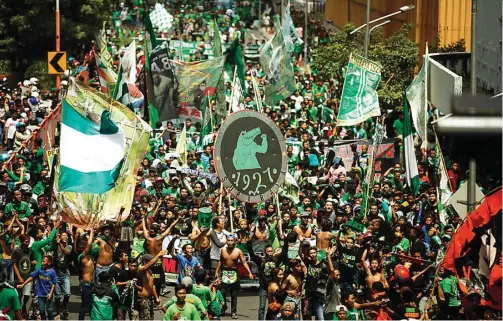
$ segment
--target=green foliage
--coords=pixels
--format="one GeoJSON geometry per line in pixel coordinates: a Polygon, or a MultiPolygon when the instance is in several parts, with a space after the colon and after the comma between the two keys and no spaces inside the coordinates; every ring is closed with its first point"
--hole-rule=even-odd
{"type": "Polygon", "coordinates": [[[25,78],[29,78],[34,77],[38,78],[39,82],[39,87],[45,89],[49,89],[55,86],[55,77],[48,74],[48,68],[46,60],[40,60],[32,64],[26,69],[25,74],[25,78]]]}
{"type": "MultiPolygon", "coordinates": [[[[55,0],[1,0],[0,5],[0,39],[4,39],[0,45],[0,49],[6,49],[12,64],[11,69],[22,72],[35,61],[45,59],[48,51],[55,51],[55,0]]],[[[61,26],[61,50],[68,52],[69,56],[81,53],[82,46],[87,44],[93,39],[95,34],[102,26],[102,22],[108,18],[112,7],[112,0],[60,0],[61,26]]]]}
{"type": "Polygon", "coordinates": [[[464,39],[460,39],[460,40],[453,42],[445,46],[442,46],[438,47],[438,51],[436,51],[440,53],[457,52],[466,52],[466,44],[464,39]]]}
{"type": "Polygon", "coordinates": [[[441,39],[439,35],[437,35],[435,44],[429,44],[428,49],[429,49],[429,53],[438,53],[459,52],[466,52],[466,46],[465,39],[461,39],[453,42],[444,46],[439,45],[441,41],[441,39]]]}
{"type": "MultiPolygon", "coordinates": [[[[381,108],[386,109],[392,109],[402,105],[402,97],[404,89],[409,85],[413,78],[418,56],[418,45],[408,39],[408,34],[412,26],[403,24],[402,28],[390,37],[385,38],[381,28],[374,30],[371,36],[368,53],[368,58],[373,61],[380,63],[383,67],[382,72],[382,79],[378,88],[378,92],[381,108]]],[[[335,78],[339,84],[337,96],[340,97],[342,90],[342,85],[344,81],[343,70],[348,64],[350,52],[353,52],[363,56],[363,37],[358,34],[350,36],[350,32],[355,29],[353,25],[349,24],[342,30],[332,34],[329,43],[319,47],[314,50],[312,68],[318,70],[318,74],[325,79],[330,79],[335,78]]]]}

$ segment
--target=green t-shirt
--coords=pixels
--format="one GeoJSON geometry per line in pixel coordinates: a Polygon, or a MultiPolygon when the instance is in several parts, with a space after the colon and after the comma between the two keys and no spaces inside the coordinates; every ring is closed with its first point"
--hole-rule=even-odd
{"type": "Polygon", "coordinates": [[[403,131],[403,121],[400,119],[396,119],[393,124],[393,128],[396,130],[397,134],[398,135],[402,135],[403,131]]]}
{"type": "Polygon", "coordinates": [[[456,307],[461,305],[461,300],[460,302],[459,297],[458,280],[452,275],[450,275],[442,280],[440,284],[445,295],[446,294],[448,298],[448,306],[451,307],[456,307]]]}
{"type": "Polygon", "coordinates": [[[9,308],[9,310],[8,314],[11,320],[14,320],[14,312],[17,311],[21,310],[21,306],[18,295],[17,291],[15,289],[7,287],[5,287],[0,290],[0,309],[2,310],[8,308],[9,308]]]}
{"type": "Polygon", "coordinates": [[[4,209],[5,216],[9,217],[12,215],[12,211],[15,210],[21,219],[23,218],[30,217],[31,215],[31,211],[30,207],[28,203],[22,200],[19,204],[9,203],[5,206],[5,211],[4,209]]]}
{"type": "Polygon", "coordinates": [[[180,309],[176,304],[171,305],[168,309],[164,316],[163,320],[173,320],[173,316],[181,312],[181,317],[177,320],[201,320],[200,316],[197,310],[194,305],[187,302],[186,302],[183,308],[180,309]]]}
{"type": "MultiPolygon", "coordinates": [[[[206,309],[202,303],[201,299],[197,296],[193,294],[190,293],[186,295],[186,302],[192,304],[196,309],[199,314],[206,312],[206,309]]],[[[176,305],[177,300],[176,296],[173,296],[173,297],[163,305],[167,308],[168,308],[173,305],[176,305]]],[[[205,319],[202,320],[206,320],[206,317],[205,319]]]]}
{"type": "Polygon", "coordinates": [[[193,285],[192,292],[192,294],[196,296],[200,299],[203,306],[207,311],[208,308],[208,304],[212,301],[210,288],[208,286],[200,285],[193,285]]]}

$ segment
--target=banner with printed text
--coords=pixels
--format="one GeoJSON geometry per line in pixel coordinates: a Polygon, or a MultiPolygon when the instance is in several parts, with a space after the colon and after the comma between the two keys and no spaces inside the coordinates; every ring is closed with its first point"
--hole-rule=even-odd
{"type": "Polygon", "coordinates": [[[372,117],[381,115],[379,104],[378,95],[376,90],[381,79],[381,74],[382,66],[372,61],[355,54],[351,54],[346,72],[337,122],[337,126],[351,126],[362,122],[372,117]]]}

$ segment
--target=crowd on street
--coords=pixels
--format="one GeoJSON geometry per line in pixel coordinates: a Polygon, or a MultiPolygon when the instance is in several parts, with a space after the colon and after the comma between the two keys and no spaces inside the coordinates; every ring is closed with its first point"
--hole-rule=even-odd
{"type": "MultiPolygon", "coordinates": [[[[51,169],[47,160],[48,147],[37,133],[43,120],[60,102],[58,91],[40,87],[36,77],[23,81],[13,88],[3,85],[0,95],[0,141],[6,153],[3,161],[0,186],[0,244],[2,255],[0,275],[0,311],[11,319],[69,319],[68,303],[71,295],[71,275],[78,275],[81,301],[78,319],[105,320],[154,320],[154,311],[163,310],[165,320],[210,320],[228,316],[238,320],[238,308],[245,304],[237,293],[244,284],[254,284],[259,298],[257,320],[356,320],[501,319],[501,311],[480,306],[481,294],[466,298],[453,272],[441,267],[442,256],[462,221],[457,213],[445,212],[440,195],[440,163],[445,161],[450,189],[454,193],[467,182],[466,166],[451,156],[449,150],[440,145],[431,123],[441,115],[434,107],[428,111],[428,141],[415,137],[417,167],[421,184],[417,195],[413,194],[405,178],[403,151],[404,114],[402,109],[391,110],[354,126],[336,126],[342,85],[331,79],[322,79],[305,62],[302,45],[297,45],[293,54],[296,90],[290,98],[271,106],[262,103],[263,110],[278,126],[285,138],[290,188],[261,203],[241,203],[220,186],[215,170],[214,143],[219,125],[203,147],[200,142],[201,123],[190,120],[152,124],[150,148],[138,170],[132,210],[127,218],[85,230],[62,221],[54,204],[51,169]],[[385,167],[377,167],[372,145],[378,135],[383,135],[391,152],[385,167]],[[187,161],[183,165],[175,151],[184,127],[187,133],[187,161]],[[167,259],[176,261],[175,277],[168,277],[165,267],[167,259]],[[212,214],[210,224],[202,226],[198,216],[212,214]]],[[[274,11],[272,2],[262,1],[262,11],[268,11],[259,17],[255,1],[221,2],[168,0],[165,7],[173,17],[173,28],[165,33],[158,30],[158,39],[171,38],[202,44],[189,57],[190,62],[207,59],[203,45],[213,43],[214,32],[209,26],[213,18],[218,22],[224,44],[240,36],[243,46],[265,42],[246,35],[252,27],[267,35],[272,27],[274,11]]],[[[145,39],[143,17],[150,8],[145,0],[130,0],[116,5],[106,31],[116,67],[125,47],[118,39],[145,39]]],[[[249,91],[243,93],[242,107],[257,109],[251,78],[256,77],[262,100],[265,75],[258,60],[246,59],[245,73],[249,91]]],[[[322,23],[311,21],[307,32],[317,39],[310,46],[327,43],[329,35],[322,23]]],[[[500,184],[481,177],[479,181],[484,194],[500,184]]],[[[295,21],[303,21],[302,13],[291,9],[295,21]]],[[[230,97],[233,84],[226,83],[226,96],[230,97]]],[[[71,68],[80,68],[78,54],[71,68]]],[[[144,53],[140,47],[136,52],[139,60],[144,53]]],[[[174,59],[179,48],[170,48],[174,59]]]]}

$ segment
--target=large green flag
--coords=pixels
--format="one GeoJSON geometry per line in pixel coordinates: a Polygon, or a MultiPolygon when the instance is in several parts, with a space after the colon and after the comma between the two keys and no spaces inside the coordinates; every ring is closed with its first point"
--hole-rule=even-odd
{"type": "Polygon", "coordinates": [[[377,63],[355,54],[351,54],[348,65],[342,93],[341,100],[337,122],[337,126],[351,126],[362,122],[373,116],[381,116],[379,105],[378,95],[376,90],[381,79],[381,72],[382,66],[377,63]]]}
{"type": "Polygon", "coordinates": [[[131,209],[138,168],[147,151],[149,137],[152,130],[149,125],[133,113],[130,109],[116,101],[110,101],[108,96],[82,84],[70,81],[68,93],[63,104],[62,127],[66,124],[65,133],[62,128],[60,154],[60,164],[56,168],[56,176],[54,182],[55,197],[62,208],[61,214],[66,222],[85,228],[96,227],[99,222],[106,220],[112,221],[116,220],[123,206],[122,219],[127,217],[131,209]],[[69,174],[74,175],[81,174],[87,176],[86,179],[64,178],[69,174]],[[70,136],[79,136],[81,140],[77,145],[75,139],[70,136]],[[114,166],[114,161],[121,161],[122,167],[114,166]],[[110,175],[105,175],[106,168],[118,170],[108,171],[110,175]],[[69,139],[69,144],[65,145],[64,139],[69,139]],[[78,153],[86,155],[78,158],[78,153]],[[91,133],[98,129],[100,133],[91,133]],[[108,184],[106,191],[103,184],[108,184]],[[77,186],[69,188],[69,184],[77,186]]]}
{"type": "Polygon", "coordinates": [[[201,121],[203,112],[208,104],[209,97],[214,96],[216,88],[222,74],[225,57],[223,56],[210,60],[195,62],[184,62],[176,60],[170,60],[176,73],[176,81],[178,88],[178,102],[176,110],[177,117],[182,118],[190,118],[196,121],[201,121]]]}
{"type": "Polygon", "coordinates": [[[415,155],[415,151],[413,138],[411,121],[410,120],[411,116],[407,99],[405,92],[403,96],[404,104],[404,114],[403,137],[404,155],[406,174],[406,178],[407,184],[410,189],[414,195],[418,194],[420,182],[419,177],[417,164],[415,155]]]}
{"type": "Polygon", "coordinates": [[[267,83],[265,89],[265,102],[269,105],[273,105],[286,98],[291,96],[296,90],[293,67],[290,56],[283,38],[283,32],[279,21],[279,17],[277,14],[274,19],[275,21],[275,36],[265,44],[261,50],[260,57],[260,61],[266,75],[267,83]]]}

